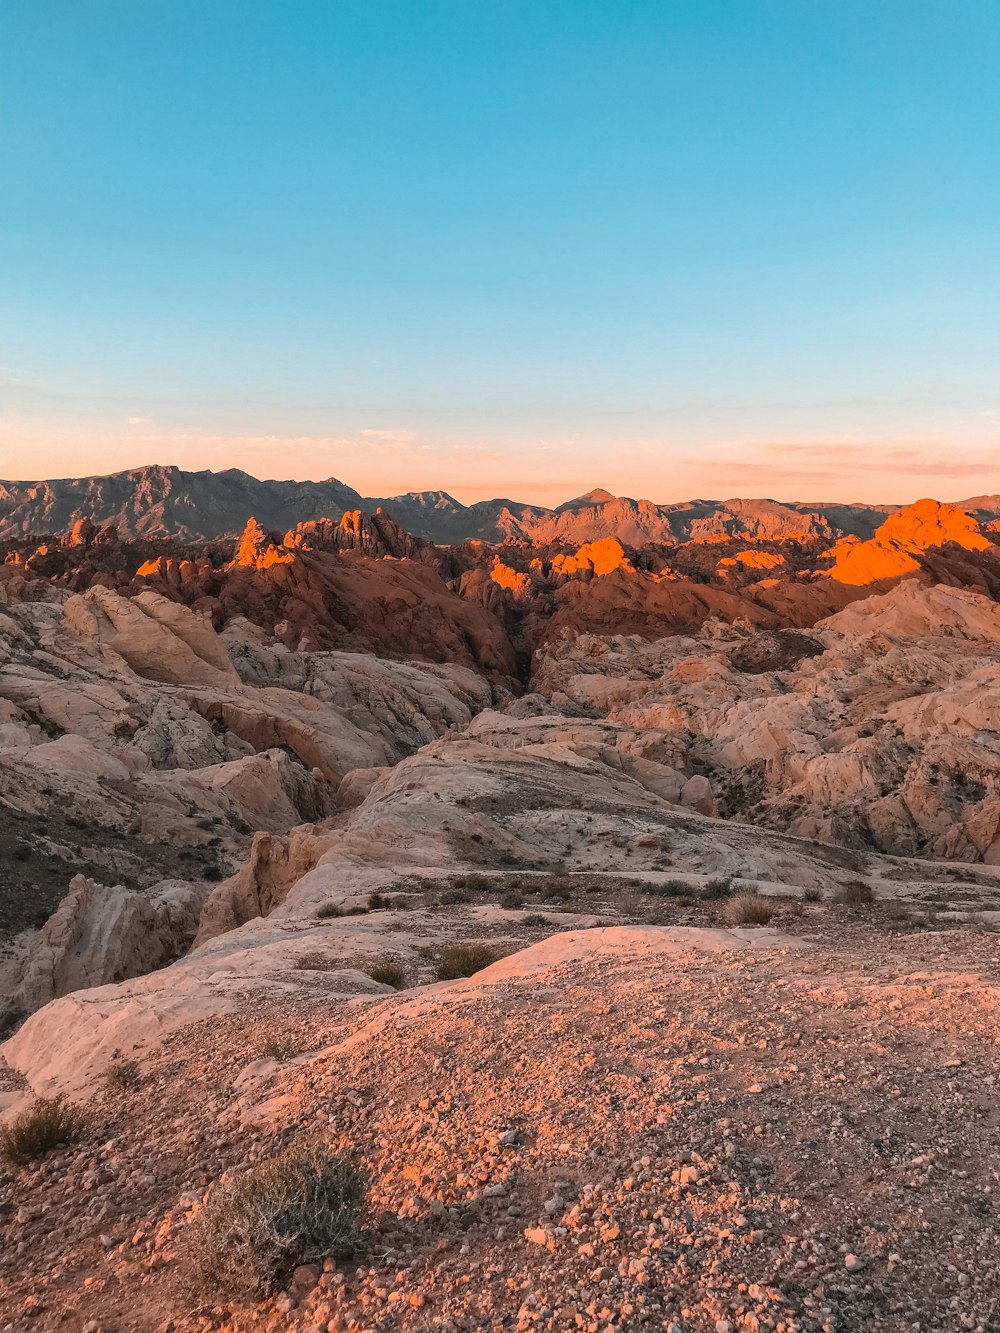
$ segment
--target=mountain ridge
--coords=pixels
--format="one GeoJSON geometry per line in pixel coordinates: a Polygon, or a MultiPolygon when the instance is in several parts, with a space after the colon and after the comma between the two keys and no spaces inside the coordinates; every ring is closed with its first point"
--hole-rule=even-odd
{"type": "MultiPolygon", "coordinates": [[[[283,531],[297,524],[323,518],[337,519],[346,511],[384,509],[413,535],[442,544],[458,544],[471,539],[497,543],[510,540],[587,542],[614,535],[632,546],[693,540],[804,538],[832,540],[850,535],[866,541],[898,504],[780,502],[770,498],[693,499],[665,504],[613,494],[600,486],[552,508],[499,497],[463,504],[442,488],[369,498],[334,476],[321,481],[259,479],[239,469],[186,471],[175,465],[154,464],[96,476],[0,482],[0,538],[8,539],[66,531],[82,518],[113,525],[126,538],[166,536],[194,543],[237,537],[252,515],[267,529],[283,531]]],[[[999,496],[981,496],[964,503],[982,515],[1000,515],[999,496]]]]}

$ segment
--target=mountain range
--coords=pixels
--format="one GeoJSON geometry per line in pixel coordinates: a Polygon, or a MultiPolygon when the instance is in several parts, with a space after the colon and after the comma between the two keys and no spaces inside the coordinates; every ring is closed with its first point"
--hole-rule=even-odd
{"type": "MultiPolygon", "coordinates": [[[[698,499],[668,504],[617,496],[598,488],[552,509],[499,497],[465,506],[442,489],[385,497],[367,497],[334,477],[323,481],[260,480],[238,469],[191,471],[168,465],[152,465],[101,476],[31,481],[0,481],[0,538],[9,539],[64,531],[82,518],[116,525],[121,538],[168,536],[188,543],[237,537],[252,515],[268,530],[284,531],[297,523],[325,517],[337,519],[346,511],[385,509],[409,532],[434,542],[455,544],[472,538],[492,543],[508,540],[581,543],[612,535],[633,546],[730,537],[758,540],[798,537],[831,540],[848,534],[868,540],[897,504],[781,503],[770,499],[698,499]]],[[[982,519],[1000,515],[1000,496],[993,495],[962,502],[982,519]]]]}

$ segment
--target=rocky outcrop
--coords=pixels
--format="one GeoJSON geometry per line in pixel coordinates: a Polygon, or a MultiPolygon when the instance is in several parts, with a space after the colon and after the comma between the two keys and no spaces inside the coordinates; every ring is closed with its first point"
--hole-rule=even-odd
{"type": "Polygon", "coordinates": [[[71,880],[66,898],[29,943],[15,1000],[25,1012],[32,1012],[54,999],[85,988],[97,987],[144,975],[166,965],[185,954],[195,938],[201,907],[207,892],[205,886],[177,880],[164,881],[143,892],[132,892],[121,885],[107,887],[78,874],[71,880]]]}
{"type": "Polygon", "coordinates": [[[197,930],[196,946],[258,918],[267,916],[284,900],[292,886],[314,867],[331,841],[318,833],[312,825],[302,825],[295,828],[284,838],[261,832],[254,836],[246,861],[235,875],[214,889],[204,904],[197,930]]]}
{"type": "Polygon", "coordinates": [[[174,684],[208,684],[237,681],[237,676],[224,647],[208,619],[149,590],[142,591],[135,598],[127,599],[96,585],[80,596],[70,598],[64,609],[64,625],[81,637],[93,639],[100,647],[117,655],[138,675],[151,680],[174,684]]]}
{"type": "Polygon", "coordinates": [[[888,517],[869,541],[851,544],[845,542],[837,547],[830,577],[844,584],[867,585],[920,573],[923,567],[921,557],[934,550],[951,546],[972,552],[992,550],[992,544],[983,534],[975,518],[957,506],[926,499],[904,507],[888,517]]]}
{"type": "Polygon", "coordinates": [[[614,537],[607,537],[581,545],[575,553],[564,555],[557,555],[552,562],[553,573],[567,576],[583,572],[599,576],[605,576],[619,570],[626,572],[633,572],[633,568],[619,540],[614,537]]]}

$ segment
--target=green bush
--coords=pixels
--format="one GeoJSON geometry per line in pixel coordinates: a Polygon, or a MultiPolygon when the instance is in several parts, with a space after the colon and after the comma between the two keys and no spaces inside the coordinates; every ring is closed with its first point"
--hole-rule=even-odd
{"type": "Polygon", "coordinates": [[[88,1126],[87,1118],[81,1110],[71,1105],[62,1096],[51,1099],[40,1098],[0,1129],[0,1157],[12,1165],[23,1166],[57,1147],[72,1144],[82,1137],[88,1126]]]}
{"type": "Polygon", "coordinates": [[[206,1299],[238,1300],[262,1297],[286,1280],[296,1266],[354,1252],[359,1243],[365,1208],[366,1182],[356,1165],[319,1147],[291,1147],[232,1182],[214,1188],[203,1212],[189,1228],[189,1250],[196,1289],[206,1299]]]}
{"type": "Polygon", "coordinates": [[[264,1041],[260,1049],[259,1058],[280,1061],[287,1061],[302,1053],[302,1047],[292,1040],[288,1038],[277,1036],[272,1036],[264,1041]]]}
{"type": "Polygon", "coordinates": [[[496,959],[496,954],[488,946],[480,944],[463,943],[448,945],[441,951],[437,966],[437,976],[439,980],[451,980],[470,976],[492,964],[496,959]]]}

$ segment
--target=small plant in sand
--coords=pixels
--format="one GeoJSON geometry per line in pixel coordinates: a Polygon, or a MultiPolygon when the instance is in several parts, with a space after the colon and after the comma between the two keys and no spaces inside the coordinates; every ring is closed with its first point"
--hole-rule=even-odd
{"type": "Polygon", "coordinates": [[[87,1116],[78,1108],[73,1106],[62,1097],[40,1098],[0,1129],[0,1157],[13,1166],[23,1166],[37,1159],[57,1147],[69,1145],[79,1140],[86,1132],[88,1125],[87,1116]]]}
{"type": "Polygon", "coordinates": [[[320,1147],[291,1147],[227,1184],[215,1186],[202,1213],[190,1227],[188,1248],[194,1286],[205,1299],[237,1300],[258,1298],[275,1289],[300,1264],[351,1254],[359,1244],[366,1200],[366,1178],[353,1163],[320,1147]]]}
{"type": "Polygon", "coordinates": [[[767,898],[755,892],[747,892],[735,895],[727,901],[724,911],[725,920],[732,926],[763,926],[770,922],[774,913],[773,907],[767,898]]]}
{"type": "Polygon", "coordinates": [[[470,976],[492,964],[496,959],[496,953],[486,945],[471,943],[458,943],[445,946],[439,956],[436,972],[439,980],[451,980],[470,976]]]}

